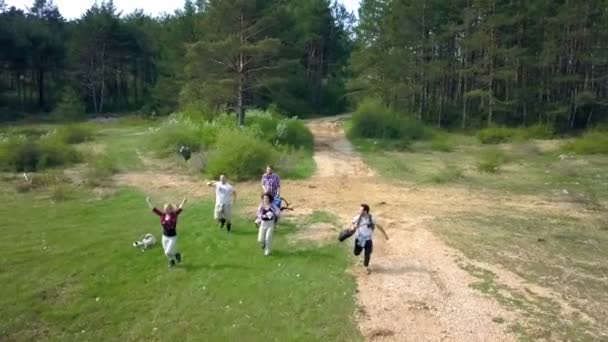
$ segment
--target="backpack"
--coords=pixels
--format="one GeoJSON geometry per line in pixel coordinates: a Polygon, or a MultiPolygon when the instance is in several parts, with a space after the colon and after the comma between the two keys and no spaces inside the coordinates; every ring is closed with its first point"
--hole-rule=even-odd
{"type": "MultiPolygon", "coordinates": [[[[369,228],[373,231],[375,230],[375,225],[373,220],[373,216],[372,215],[368,213],[369,217],[370,224],[369,222],[368,227],[369,228]]],[[[358,229],[361,218],[361,215],[360,215],[357,221],[356,226],[358,229]]]]}

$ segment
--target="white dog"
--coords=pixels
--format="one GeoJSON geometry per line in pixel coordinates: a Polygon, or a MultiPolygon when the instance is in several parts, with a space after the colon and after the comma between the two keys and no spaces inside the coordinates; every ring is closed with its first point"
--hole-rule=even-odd
{"type": "Polygon", "coordinates": [[[147,233],[149,234],[144,235],[143,239],[139,241],[135,241],[133,244],[133,247],[140,248],[141,248],[142,252],[146,249],[150,248],[154,245],[156,244],[156,239],[153,234],[147,233]]]}

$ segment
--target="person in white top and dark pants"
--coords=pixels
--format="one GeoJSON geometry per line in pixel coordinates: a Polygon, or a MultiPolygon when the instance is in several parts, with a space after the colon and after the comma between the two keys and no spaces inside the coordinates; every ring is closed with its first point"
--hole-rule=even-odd
{"type": "Polygon", "coordinates": [[[215,187],[216,197],[214,215],[214,219],[220,223],[220,230],[226,225],[227,231],[230,232],[231,228],[231,221],[232,207],[236,199],[236,192],[231,184],[227,183],[225,175],[220,175],[219,181],[212,181],[207,183],[207,185],[215,187]]]}
{"type": "Polygon", "coordinates": [[[356,216],[354,218],[352,222],[352,230],[357,232],[354,249],[354,255],[359,256],[363,250],[364,252],[364,266],[368,274],[371,273],[369,267],[372,251],[373,253],[373,243],[372,239],[375,228],[378,228],[383,234],[386,240],[390,240],[385,231],[381,226],[377,224],[375,218],[370,213],[370,207],[366,204],[361,204],[360,213],[356,216]]]}

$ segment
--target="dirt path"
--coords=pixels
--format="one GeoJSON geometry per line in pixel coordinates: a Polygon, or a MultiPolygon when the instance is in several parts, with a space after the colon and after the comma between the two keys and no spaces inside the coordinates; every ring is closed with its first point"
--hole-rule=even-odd
{"type": "MultiPolygon", "coordinates": [[[[353,269],[357,278],[360,309],[357,314],[360,329],[367,340],[382,341],[512,341],[516,339],[509,327],[516,319],[515,314],[504,309],[493,299],[468,286],[477,280],[459,267],[456,259],[468,261],[461,253],[448,247],[430,231],[430,224],[436,218],[455,213],[513,208],[519,211],[533,213],[539,210],[558,213],[567,209],[568,204],[548,201],[538,197],[501,195],[470,191],[464,188],[438,187],[420,188],[383,179],[363,162],[344,135],[342,125],[344,117],[314,119],[307,123],[315,137],[315,159],[318,172],[310,179],[303,181],[285,181],[282,194],[298,207],[292,215],[305,215],[315,210],[329,211],[339,216],[346,225],[355,214],[361,203],[368,203],[380,224],[387,228],[391,240],[387,242],[376,235],[370,275],[364,274],[359,263],[353,269]]],[[[190,176],[151,172],[124,174],[115,177],[120,185],[136,186],[148,192],[156,190],[159,196],[166,196],[168,188],[173,196],[186,195],[190,197],[212,196],[211,192],[200,180],[190,176]]],[[[240,203],[253,203],[259,192],[259,183],[251,182],[238,184],[240,203]]],[[[517,287],[526,287],[525,281],[510,272],[492,265],[483,265],[498,275],[502,281],[517,287]]],[[[325,234],[317,229],[309,234],[317,238],[331,238],[333,244],[336,233],[327,225],[325,234]]],[[[240,210],[252,211],[255,206],[245,207],[240,210]]],[[[539,287],[539,292],[550,293],[539,287]]]]}
{"type": "Polygon", "coordinates": [[[468,286],[474,279],[454,262],[458,253],[448,248],[426,228],[426,223],[443,210],[434,210],[439,207],[445,208],[445,201],[456,203],[468,197],[458,192],[408,189],[382,180],[360,159],[344,136],[341,125],[341,118],[313,120],[308,124],[316,140],[315,159],[318,169],[315,176],[308,181],[288,182],[284,187],[285,196],[301,207],[313,210],[333,211],[346,221],[357,213],[359,203],[368,203],[381,224],[386,227],[392,240],[385,242],[378,236],[372,260],[372,275],[365,275],[357,266],[354,270],[358,281],[358,298],[361,308],[358,314],[358,322],[364,336],[375,341],[507,341],[516,339],[507,332],[509,323],[514,318],[490,298],[485,297],[468,286]],[[492,320],[499,317],[506,320],[500,325],[492,320]]]}

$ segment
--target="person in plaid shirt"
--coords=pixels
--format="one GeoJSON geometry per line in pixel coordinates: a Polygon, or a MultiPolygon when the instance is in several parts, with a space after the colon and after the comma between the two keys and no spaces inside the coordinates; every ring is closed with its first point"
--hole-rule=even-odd
{"type": "Polygon", "coordinates": [[[271,165],[267,165],[266,173],[262,177],[261,183],[262,185],[262,194],[269,194],[273,197],[275,206],[280,207],[281,200],[280,195],[280,179],[278,175],[274,173],[271,165]]]}

